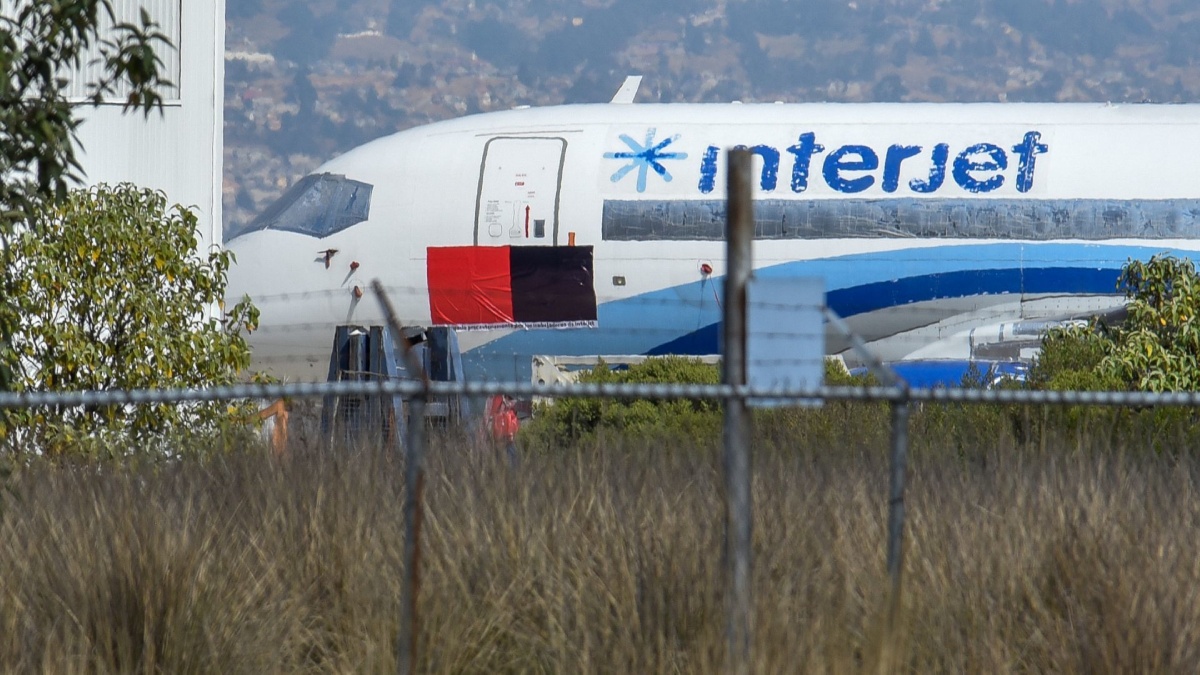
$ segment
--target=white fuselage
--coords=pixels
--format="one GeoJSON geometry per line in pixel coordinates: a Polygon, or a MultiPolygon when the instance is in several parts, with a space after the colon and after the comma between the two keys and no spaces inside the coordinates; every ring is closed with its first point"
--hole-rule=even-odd
{"type": "MultiPolygon", "coordinates": [[[[1200,116],[1194,106],[1069,104],[604,104],[517,110],[473,116],[412,129],[363,145],[323,165],[313,176],[332,175],[227,241],[239,260],[230,276],[231,296],[249,293],[262,312],[262,329],[252,339],[257,363],[287,377],[324,379],[335,325],[383,322],[369,282],[380,278],[405,324],[460,323],[474,329],[459,336],[465,350],[480,357],[477,376],[526,379],[533,353],[614,354],[714,351],[724,262],[725,149],[742,145],[755,153],[757,233],[753,262],[760,275],[816,275],[826,278],[829,303],[888,360],[930,354],[976,327],[1028,319],[1063,318],[1120,306],[1115,273],[1126,259],[1166,250],[1186,253],[1200,248],[1200,187],[1200,116]],[[457,296],[431,311],[431,285],[448,283],[446,266],[428,267],[431,248],[501,246],[592,247],[593,314],[532,314],[530,320],[457,305],[457,296]]],[[[842,351],[846,343],[834,339],[829,350],[842,351]]]]}

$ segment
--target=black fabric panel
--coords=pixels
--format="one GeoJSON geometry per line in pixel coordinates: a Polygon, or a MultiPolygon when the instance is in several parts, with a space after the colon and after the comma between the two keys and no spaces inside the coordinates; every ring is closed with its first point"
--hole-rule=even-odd
{"type": "Polygon", "coordinates": [[[510,259],[512,284],[513,318],[518,323],[563,323],[587,321],[595,322],[597,318],[597,304],[594,285],[593,246],[528,246],[524,247],[512,246],[510,259]]]}

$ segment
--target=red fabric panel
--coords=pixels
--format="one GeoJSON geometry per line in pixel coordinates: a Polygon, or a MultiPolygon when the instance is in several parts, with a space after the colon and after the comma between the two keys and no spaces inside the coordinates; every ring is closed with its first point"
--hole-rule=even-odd
{"type": "Polygon", "coordinates": [[[432,322],[437,325],[465,326],[469,325],[510,324],[514,322],[512,300],[509,247],[465,247],[431,247],[427,249],[427,276],[432,322]]]}

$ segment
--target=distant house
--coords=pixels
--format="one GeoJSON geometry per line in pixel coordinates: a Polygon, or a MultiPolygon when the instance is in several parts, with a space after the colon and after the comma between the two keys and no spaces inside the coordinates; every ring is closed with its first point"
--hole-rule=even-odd
{"type": "MultiPolygon", "coordinates": [[[[225,0],[113,0],[117,21],[138,23],[140,9],[148,12],[175,47],[159,53],[168,78],[176,85],[164,93],[165,105],[161,115],[156,112],[147,117],[138,112],[122,113],[125,92],[117,91],[102,105],[94,108],[86,102],[88,82],[94,80],[96,65],[71,76],[71,96],[80,102],[79,112],[84,121],[78,134],[82,146],[81,159],[87,184],[127,182],[164,191],[171,202],[196,207],[200,222],[203,250],[222,241],[222,184],[225,0]]],[[[93,60],[85,55],[84,64],[93,60]]]]}

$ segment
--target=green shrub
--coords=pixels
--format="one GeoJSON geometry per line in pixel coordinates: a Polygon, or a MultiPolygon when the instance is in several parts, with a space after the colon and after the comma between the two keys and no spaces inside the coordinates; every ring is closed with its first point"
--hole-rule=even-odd
{"type": "MultiPolygon", "coordinates": [[[[662,438],[694,443],[721,437],[721,405],[717,400],[678,400],[562,398],[550,403],[539,405],[535,411],[535,419],[522,430],[522,438],[527,445],[561,447],[608,433],[618,433],[627,438],[662,438]]],[[[580,383],[650,383],[719,384],[720,375],[718,366],[683,357],[651,358],[622,370],[615,370],[603,362],[579,377],[580,383]]]]}
{"type": "MultiPolygon", "coordinates": [[[[626,440],[654,440],[681,447],[708,447],[720,443],[722,436],[722,406],[718,400],[634,400],[563,398],[536,407],[534,419],[522,429],[522,440],[527,447],[562,448],[611,434],[626,440]]],[[[818,407],[795,407],[755,410],[756,439],[783,446],[799,443],[825,445],[850,442],[865,444],[878,440],[878,429],[887,430],[886,405],[845,402],[834,402],[818,407]],[[858,438],[847,438],[846,429],[853,429],[858,438]]],[[[615,370],[603,363],[580,376],[579,381],[589,383],[650,383],[717,384],[721,382],[720,367],[684,357],[651,358],[626,369],[615,370]]],[[[851,375],[840,362],[830,359],[825,364],[825,383],[834,386],[876,386],[879,380],[871,375],[851,375]]]]}

